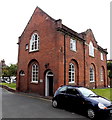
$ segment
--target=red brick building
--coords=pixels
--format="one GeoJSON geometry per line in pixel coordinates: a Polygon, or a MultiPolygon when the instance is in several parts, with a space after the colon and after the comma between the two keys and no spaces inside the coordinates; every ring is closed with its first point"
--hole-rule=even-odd
{"type": "Polygon", "coordinates": [[[98,45],[91,30],[89,28],[86,32],[80,33],[78,33],[74,31],[66,26],[62,24],[62,20],[55,20],[39,8],[37,7],[22,34],[19,38],[19,43],[18,41],[19,48],[18,57],[18,61],[17,84],[17,89],[18,91],[29,92],[34,92],[42,95],[49,96],[53,94],[57,88],[61,85],[67,84],[83,86],[90,88],[96,88],[107,87],[107,66],[106,62],[107,56],[107,51],[98,45]]]}

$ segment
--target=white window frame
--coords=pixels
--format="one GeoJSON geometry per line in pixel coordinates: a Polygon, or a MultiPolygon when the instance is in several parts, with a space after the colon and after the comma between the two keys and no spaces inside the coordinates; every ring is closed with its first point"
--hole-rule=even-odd
{"type": "Polygon", "coordinates": [[[39,37],[37,33],[35,33],[31,36],[30,45],[30,52],[37,51],[39,50],[39,37]]]}
{"type": "Polygon", "coordinates": [[[25,46],[25,50],[28,50],[28,46],[29,47],[27,43],[25,46]]]}
{"type": "Polygon", "coordinates": [[[89,73],[90,71],[90,82],[94,82],[95,80],[95,74],[94,69],[91,65],[90,69],[89,73]]]}
{"type": "Polygon", "coordinates": [[[100,81],[104,81],[104,71],[102,66],[100,69],[100,81]]]}
{"type": "Polygon", "coordinates": [[[76,40],[71,38],[70,41],[70,50],[75,51],[76,51],[76,40]]]}
{"type": "Polygon", "coordinates": [[[69,83],[75,83],[75,65],[72,63],[70,63],[69,66],[69,83]]]}
{"type": "Polygon", "coordinates": [[[39,71],[38,66],[37,64],[33,64],[32,67],[32,72],[31,83],[38,83],[38,74],[39,72],[38,69],[39,71]]]}
{"type": "Polygon", "coordinates": [[[19,76],[25,76],[25,73],[22,69],[19,74],[21,75],[19,76]]]}
{"type": "Polygon", "coordinates": [[[90,42],[89,45],[89,55],[93,57],[94,57],[94,47],[92,42],[90,42]]]}
{"type": "Polygon", "coordinates": [[[103,62],[104,58],[102,51],[100,55],[101,55],[101,59],[103,62]]]}

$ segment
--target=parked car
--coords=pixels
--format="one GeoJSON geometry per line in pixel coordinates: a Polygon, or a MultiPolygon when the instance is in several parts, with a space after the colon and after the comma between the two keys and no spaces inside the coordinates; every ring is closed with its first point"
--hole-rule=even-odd
{"type": "Polygon", "coordinates": [[[15,76],[11,76],[11,83],[16,83],[16,77],[15,76]]]}
{"type": "Polygon", "coordinates": [[[52,105],[54,108],[59,107],[63,107],[61,106],[72,108],[77,111],[78,110],[82,111],[91,119],[97,118],[95,117],[97,116],[102,116],[103,114],[107,115],[111,115],[112,113],[112,102],[105,98],[95,94],[95,93],[88,89],[84,87],[80,87],[76,86],[64,85],[66,86],[59,87],[57,91],[56,91],[52,100],[52,105]]]}
{"type": "Polygon", "coordinates": [[[3,77],[2,80],[2,82],[6,83],[10,83],[10,81],[9,77],[3,77]]]}

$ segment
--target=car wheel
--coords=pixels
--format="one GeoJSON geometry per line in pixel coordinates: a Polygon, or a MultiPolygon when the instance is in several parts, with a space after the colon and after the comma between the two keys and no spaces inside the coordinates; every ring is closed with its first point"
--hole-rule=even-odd
{"type": "Polygon", "coordinates": [[[57,100],[53,100],[52,102],[52,106],[55,108],[59,107],[58,106],[58,104],[57,100]]]}
{"type": "Polygon", "coordinates": [[[96,115],[94,110],[90,108],[90,109],[87,110],[87,115],[90,119],[94,119],[96,115]]]}

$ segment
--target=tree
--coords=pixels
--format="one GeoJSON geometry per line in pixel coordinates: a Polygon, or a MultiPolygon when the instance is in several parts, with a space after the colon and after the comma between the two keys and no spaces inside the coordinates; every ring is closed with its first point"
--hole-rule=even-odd
{"type": "Polygon", "coordinates": [[[107,62],[107,69],[109,74],[108,75],[111,79],[112,77],[112,61],[108,61],[110,62],[107,62]]]}
{"type": "Polygon", "coordinates": [[[17,70],[17,65],[15,64],[10,64],[12,65],[3,67],[2,74],[2,76],[7,77],[16,76],[17,70]]]}
{"type": "Polygon", "coordinates": [[[17,72],[17,65],[15,64],[11,64],[9,68],[9,75],[12,76],[16,76],[17,72]]]}
{"type": "Polygon", "coordinates": [[[108,61],[107,64],[108,75],[110,79],[110,85],[112,89],[112,61],[108,61]]]}

